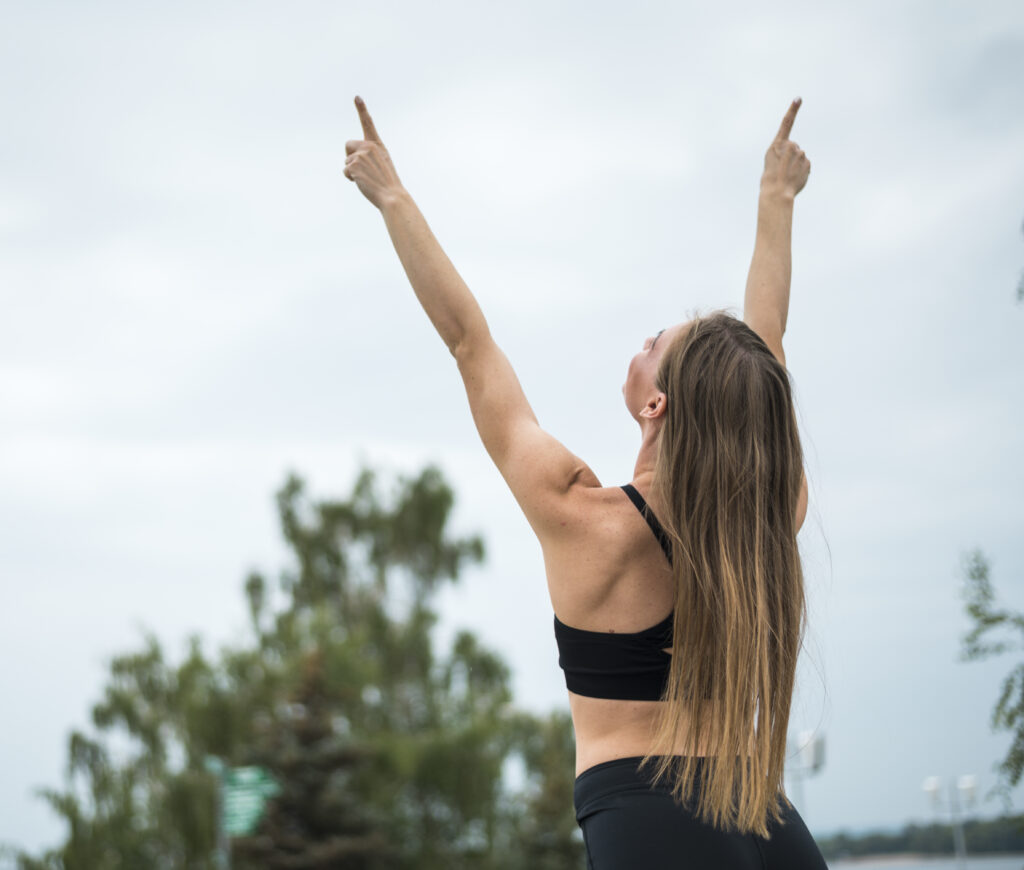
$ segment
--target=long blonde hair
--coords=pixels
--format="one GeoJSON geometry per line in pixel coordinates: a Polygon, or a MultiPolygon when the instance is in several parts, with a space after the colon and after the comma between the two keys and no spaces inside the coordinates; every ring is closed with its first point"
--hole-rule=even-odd
{"type": "Polygon", "coordinates": [[[656,782],[673,771],[673,794],[715,827],[767,836],[769,821],[780,822],[787,729],[796,668],[806,617],[802,570],[796,539],[796,509],[802,481],[803,458],[787,371],[751,327],[722,310],[692,321],[687,331],[665,350],[655,384],[668,398],[657,454],[654,487],[663,524],[672,543],[675,607],[671,668],[651,749],[642,764],[654,763],[656,782]],[[682,759],[671,754],[679,745],[687,747],[682,759]]]}

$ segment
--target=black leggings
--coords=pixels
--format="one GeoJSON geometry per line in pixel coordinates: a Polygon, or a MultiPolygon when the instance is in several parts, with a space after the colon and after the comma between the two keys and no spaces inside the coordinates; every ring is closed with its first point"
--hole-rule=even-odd
{"type": "Polygon", "coordinates": [[[823,857],[795,808],[783,809],[783,825],[769,825],[770,838],[766,839],[755,835],[725,832],[697,820],[691,812],[674,802],[668,777],[657,787],[650,785],[654,767],[651,763],[641,772],[637,769],[641,757],[630,757],[597,764],[580,774],[575,781],[574,798],[577,820],[582,830],[587,853],[588,870],[731,870],[827,870],[823,857]]]}

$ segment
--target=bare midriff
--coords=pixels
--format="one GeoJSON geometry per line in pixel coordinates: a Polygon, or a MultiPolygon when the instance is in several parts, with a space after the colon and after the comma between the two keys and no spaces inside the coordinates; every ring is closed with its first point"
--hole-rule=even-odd
{"type": "MultiPolygon", "coordinates": [[[[652,748],[655,728],[662,702],[619,700],[586,697],[568,692],[576,740],[576,776],[597,764],[611,760],[645,755],[652,748]]],[[[676,755],[695,754],[680,742],[671,753],[676,755]]],[[[695,755],[706,754],[700,747],[695,755]]]]}

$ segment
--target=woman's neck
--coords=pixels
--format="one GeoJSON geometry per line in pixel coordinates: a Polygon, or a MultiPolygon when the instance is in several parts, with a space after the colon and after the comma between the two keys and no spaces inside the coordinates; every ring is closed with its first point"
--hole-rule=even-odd
{"type": "Polygon", "coordinates": [[[642,442],[634,468],[633,484],[640,490],[649,492],[653,482],[659,437],[661,428],[660,423],[641,421],[642,442]]]}

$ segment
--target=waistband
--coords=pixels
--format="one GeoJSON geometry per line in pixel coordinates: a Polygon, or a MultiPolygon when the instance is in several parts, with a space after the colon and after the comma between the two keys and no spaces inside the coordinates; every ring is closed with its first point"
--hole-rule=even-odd
{"type": "MultiPolygon", "coordinates": [[[[613,758],[608,762],[602,762],[587,769],[575,779],[572,790],[572,797],[578,819],[614,803],[619,798],[615,796],[638,792],[645,792],[671,796],[675,775],[685,755],[670,755],[674,763],[660,782],[654,785],[654,775],[659,761],[665,755],[652,755],[645,769],[639,770],[644,755],[631,755],[625,758],[613,758]]],[[[697,782],[711,758],[695,757],[697,782]]]]}
{"type": "MultiPolygon", "coordinates": [[[[588,768],[578,775],[575,780],[576,785],[595,776],[621,778],[621,770],[631,770],[635,776],[653,776],[653,772],[656,767],[656,763],[665,756],[652,756],[650,762],[643,772],[639,771],[639,766],[644,756],[631,756],[602,762],[588,768]],[[616,777],[609,771],[618,771],[620,776],[616,777]]],[[[696,760],[698,769],[706,763],[706,759],[697,756],[696,760]]],[[[670,756],[678,763],[684,756],[670,756]]]]}
{"type": "MultiPolygon", "coordinates": [[[[612,796],[636,792],[651,792],[667,796],[672,794],[674,765],[656,786],[653,781],[657,763],[663,756],[653,756],[647,766],[640,770],[640,764],[644,756],[632,756],[599,763],[585,770],[574,781],[574,803],[578,819],[616,799],[612,796]]],[[[705,759],[697,757],[698,773],[705,763],[705,759]]],[[[684,756],[669,756],[678,763],[684,756]]]]}

